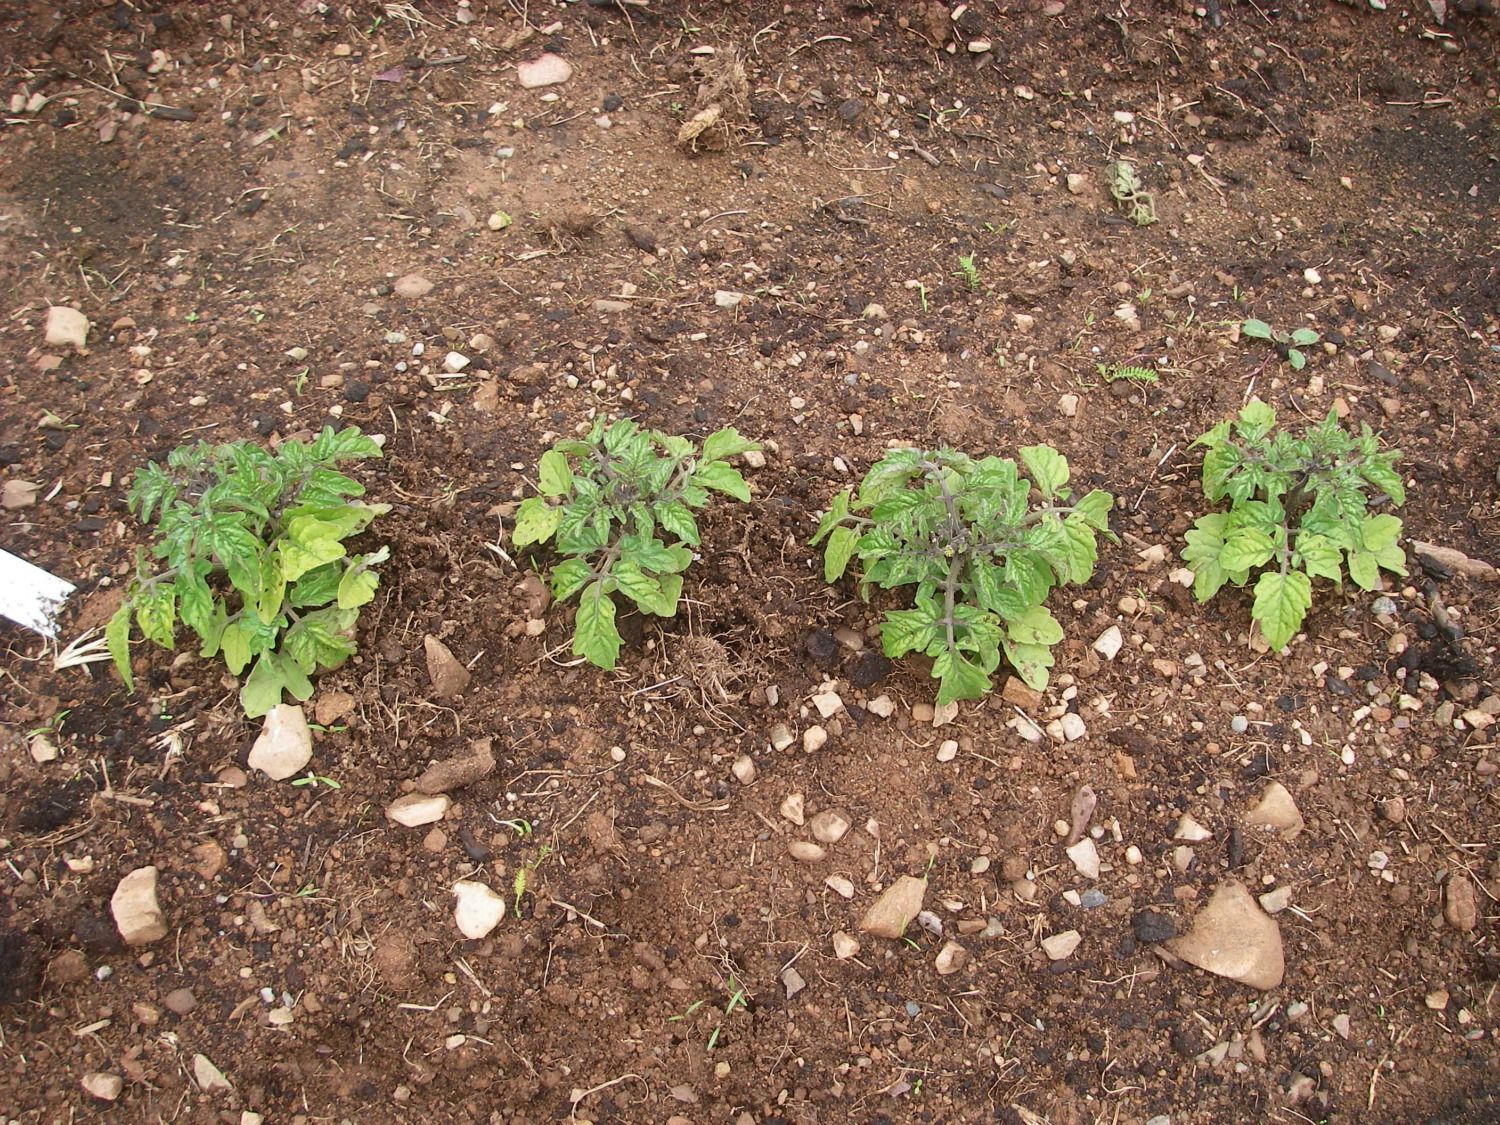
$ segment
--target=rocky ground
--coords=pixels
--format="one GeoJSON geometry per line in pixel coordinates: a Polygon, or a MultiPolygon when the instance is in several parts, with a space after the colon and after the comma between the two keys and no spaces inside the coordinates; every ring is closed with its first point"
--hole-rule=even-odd
{"type": "Polygon", "coordinates": [[[71,662],[23,628],[1,625],[0,1114],[6,1120],[646,1122],[1480,1122],[1500,1119],[1496,695],[1500,322],[1500,23],[1474,3],[877,4],[90,2],[59,0],[0,10],[0,199],[3,547],[77,584],[62,621],[63,644],[106,621],[145,534],[123,505],[130,475],[185,440],[283,439],[346,423],[383,436],[384,457],[355,468],[371,499],[394,505],[364,538],[392,549],[353,660],[261,729],[216,661],[139,646],[133,695],[104,664],[71,662]],[[876,622],[895,602],[824,582],[810,539],[820,510],[894,444],[950,445],[980,456],[1043,440],[1067,455],[1077,483],[1115,494],[1114,532],[1089,583],[1051,597],[1067,636],[1045,693],[1006,677],[987,702],[939,709],[924,667],[880,655],[876,622]],[[1303,632],[1278,656],[1253,634],[1243,592],[1199,606],[1182,583],[1183,534],[1205,510],[1194,438],[1255,395],[1295,423],[1334,411],[1402,448],[1410,575],[1371,595],[1321,582],[1303,632]],[[710,508],[679,618],[625,616],[621,665],[606,675],[568,657],[571,607],[551,605],[532,571],[549,556],[510,542],[541,452],[601,414],[697,437],[729,424],[765,445],[745,466],[753,501],[710,508]],[[1237,330],[1247,316],[1319,333],[1302,370],[1237,330]]]}

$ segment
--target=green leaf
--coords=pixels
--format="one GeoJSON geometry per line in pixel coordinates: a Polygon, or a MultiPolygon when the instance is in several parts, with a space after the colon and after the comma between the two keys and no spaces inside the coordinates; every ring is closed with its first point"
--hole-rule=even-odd
{"type": "Polygon", "coordinates": [[[1293,344],[1300,346],[1307,346],[1315,344],[1319,341],[1320,337],[1319,333],[1309,328],[1298,328],[1291,333],[1290,339],[1293,344]]]}
{"type": "Polygon", "coordinates": [[[1268,562],[1276,552],[1276,542],[1269,533],[1258,527],[1240,527],[1230,532],[1225,539],[1217,561],[1226,571],[1233,572],[1252,569],[1268,562]]]}
{"type": "Polygon", "coordinates": [[[1074,513],[1091,527],[1101,532],[1109,532],[1108,517],[1113,508],[1114,499],[1110,492],[1096,489],[1089,492],[1074,505],[1074,513]]]}
{"type": "Polygon", "coordinates": [[[1257,622],[1268,645],[1275,651],[1281,651],[1296,633],[1311,605],[1311,582],[1307,575],[1293,570],[1283,575],[1273,570],[1261,575],[1255,586],[1252,618],[1257,622]]]}
{"type": "Polygon", "coordinates": [[[285,679],[281,665],[273,653],[264,653],[257,661],[240,692],[240,702],[245,715],[252,719],[263,716],[281,702],[285,679]]]}
{"type": "Polygon", "coordinates": [[[302,575],[292,586],[286,597],[287,604],[297,609],[327,605],[337,597],[342,581],[348,570],[335,561],[316,568],[302,575]]]}
{"type": "Polygon", "coordinates": [[[180,572],[175,584],[178,594],[178,611],[183,623],[201,638],[205,638],[212,625],[214,613],[214,597],[203,576],[210,569],[208,562],[201,562],[180,572]]]}
{"type": "Polygon", "coordinates": [[[336,594],[337,607],[341,609],[354,609],[369,603],[373,598],[379,582],[379,575],[371,568],[388,560],[390,553],[388,547],[382,546],[379,550],[361,556],[351,561],[339,581],[336,594]]]}
{"type": "Polygon", "coordinates": [[[1360,475],[1363,479],[1386,495],[1397,506],[1404,504],[1405,495],[1403,478],[1389,464],[1378,461],[1365,461],[1359,468],[1360,475]]]}
{"type": "Polygon", "coordinates": [[[1242,322],[1240,326],[1240,335],[1260,339],[1272,339],[1272,330],[1268,324],[1258,319],[1250,318],[1242,322]]]}
{"type": "Polygon", "coordinates": [[[539,487],[543,496],[556,497],[566,495],[572,488],[573,474],[566,456],[554,449],[542,454],[539,463],[539,487]]]}
{"type": "Polygon", "coordinates": [[[933,660],[932,675],[940,681],[936,702],[939,707],[959,700],[976,699],[983,697],[990,687],[989,677],[981,668],[971,662],[958,652],[944,651],[933,660]]]}
{"type": "Polygon", "coordinates": [[[815,546],[848,516],[849,512],[850,498],[849,492],[845,491],[836,494],[832,497],[828,511],[822,517],[814,535],[809,542],[811,546],[815,546]]]}
{"type": "Polygon", "coordinates": [[[746,452],[761,449],[759,443],[744,439],[734,428],[730,427],[719,430],[704,440],[701,455],[703,460],[710,462],[729,458],[746,452]]]}
{"type": "Polygon", "coordinates": [[[1064,457],[1048,445],[1035,445],[1020,448],[1018,453],[1032,480],[1044,497],[1050,500],[1065,486],[1069,478],[1069,468],[1064,457]]]}
{"type": "Polygon", "coordinates": [[[642,611],[660,617],[675,617],[682,589],[682,576],[678,574],[666,574],[659,577],[660,594],[651,605],[641,604],[642,611]]]}
{"type": "Polygon", "coordinates": [[[176,619],[176,591],[172,585],[160,585],[137,594],[133,600],[136,624],[144,638],[168,650],[173,648],[176,619]]]}
{"type": "Polygon", "coordinates": [[[750,500],[749,488],[740,473],[723,461],[714,461],[702,465],[693,473],[692,479],[697,485],[724,493],[745,502],[750,500]]]}
{"type": "Polygon", "coordinates": [[[1064,635],[1063,629],[1045,606],[1037,605],[1029,609],[1024,615],[1007,623],[1007,634],[1010,641],[1016,644],[1023,644],[1049,646],[1061,641],[1064,635]]]}
{"type": "Polygon", "coordinates": [[[240,625],[240,621],[232,621],[227,623],[220,636],[220,647],[227,669],[234,675],[240,674],[249,662],[252,655],[249,635],[240,625]]]}
{"type": "Polygon", "coordinates": [[[632,600],[644,612],[650,613],[661,597],[662,591],[658,580],[646,574],[637,563],[627,558],[617,563],[610,572],[619,590],[632,600]]]}
{"type": "Polygon", "coordinates": [[[940,626],[935,620],[937,613],[935,607],[919,607],[914,609],[889,611],[885,614],[879,627],[882,641],[882,652],[888,657],[900,657],[910,652],[924,650],[940,636],[940,626]]]}
{"type": "Polygon", "coordinates": [[[281,652],[294,661],[304,674],[310,675],[318,671],[337,668],[355,653],[355,646],[350,636],[357,616],[354,610],[329,607],[309,614],[291,626],[282,639],[281,652]]]}
{"type": "Polygon", "coordinates": [[[1271,407],[1256,397],[1245,405],[1239,413],[1235,428],[1238,434],[1246,440],[1255,441],[1265,436],[1275,426],[1275,412],[1271,407]]]}
{"type": "Polygon", "coordinates": [[[825,582],[834,582],[843,576],[860,542],[860,535],[855,529],[845,526],[840,526],[833,529],[826,545],[824,559],[824,574],[825,582]]]}
{"type": "Polygon", "coordinates": [[[134,691],[133,674],[130,664],[129,641],[133,607],[128,599],[121,603],[106,625],[104,635],[107,647],[116,668],[128,690],[134,691]]]}
{"type": "Polygon", "coordinates": [[[1050,668],[1054,665],[1055,659],[1049,646],[1037,644],[1019,644],[1006,640],[1002,645],[1007,661],[1026,685],[1037,691],[1045,690],[1050,678],[1050,668]]]}
{"type": "Polygon", "coordinates": [[[310,514],[293,516],[288,522],[286,538],[279,540],[277,545],[280,562],[281,577],[286,581],[295,581],[307,572],[317,567],[344,557],[345,548],[341,540],[345,532],[338,524],[310,514]]]}
{"type": "Polygon", "coordinates": [[[553,598],[559,601],[565,600],[584,586],[592,576],[592,570],[585,560],[575,558],[567,560],[557,565],[551,572],[551,591],[553,598]]]}
{"type": "Polygon", "coordinates": [[[1402,521],[1397,517],[1387,514],[1368,515],[1362,520],[1361,535],[1364,548],[1373,553],[1377,553],[1384,549],[1397,543],[1402,529],[1402,521]]]}
{"type": "MultiPolygon", "coordinates": [[[[281,613],[287,585],[287,580],[284,574],[282,561],[276,553],[268,552],[262,556],[259,580],[259,594],[255,601],[255,610],[261,621],[269,623],[281,613]]],[[[342,555],[342,544],[338,547],[342,555]]]]}
{"type": "Polygon", "coordinates": [[[557,531],[562,515],[562,509],[550,506],[543,497],[531,497],[521,502],[517,510],[513,535],[513,545],[518,548],[547,541],[557,531]]]}
{"type": "Polygon", "coordinates": [[[1303,532],[1297,536],[1295,556],[1301,568],[1311,577],[1323,577],[1335,582],[1341,582],[1343,577],[1342,567],[1343,555],[1337,543],[1325,536],[1303,532]]]}
{"type": "Polygon", "coordinates": [[[1380,585],[1379,564],[1374,554],[1364,550],[1350,550],[1348,554],[1348,569],[1351,580],[1363,590],[1370,591],[1377,589],[1380,585]]]}
{"type": "Polygon", "coordinates": [[[378,458],[382,456],[381,448],[370,437],[363,435],[357,427],[350,426],[335,432],[332,427],[325,427],[308,448],[308,454],[315,461],[339,461],[351,459],[378,458]]]}
{"type": "Polygon", "coordinates": [[[615,623],[615,607],[599,581],[594,581],[582,594],[575,620],[575,634],[572,646],[573,654],[583,657],[599,668],[609,670],[615,668],[622,641],[615,623]]]}
{"type": "Polygon", "coordinates": [[[653,515],[662,528],[677,539],[691,546],[699,546],[700,539],[695,520],[690,510],[682,503],[674,500],[655,504],[652,508],[653,515]]]}
{"type": "Polygon", "coordinates": [[[1097,545],[1093,531],[1080,519],[1072,515],[1062,521],[1066,545],[1066,555],[1068,562],[1068,580],[1076,584],[1086,583],[1092,575],[1097,558],[1097,545]]]}
{"type": "Polygon", "coordinates": [[[1296,347],[1287,348],[1287,357],[1291,367],[1295,370],[1302,370],[1306,365],[1306,359],[1304,353],[1296,347]]]}

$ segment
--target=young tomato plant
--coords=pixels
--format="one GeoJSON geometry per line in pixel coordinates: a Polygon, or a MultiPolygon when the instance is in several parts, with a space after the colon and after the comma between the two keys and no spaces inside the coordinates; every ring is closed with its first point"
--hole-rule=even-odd
{"type": "Polygon", "coordinates": [[[988,457],[976,461],[956,451],[893,450],[870,468],[853,497],[846,491],[835,496],[811,543],[825,540],[824,576],[835,582],[855,558],[859,561],[862,595],[871,587],[915,586],[914,608],[888,611],[880,628],[886,656],[921,652],[933,658],[932,675],[939,680],[938,704],[983,696],[1002,654],[1023,681],[1038,691],[1046,686],[1053,661],[1051,648],[1064,634],[1044,603],[1054,584],[1087,582],[1097,559],[1096,532],[1109,536],[1107,518],[1114,499],[1098,489],[1070,503],[1068,462],[1050,446],[1036,445],[1018,451],[1029,481],[1013,460],[988,457]],[[1028,497],[1035,486],[1043,503],[1032,508],[1028,497]]]}
{"type": "Polygon", "coordinates": [[[145,551],[137,556],[137,573],[106,630],[107,646],[124,681],[133,690],[128,646],[133,626],[152,643],[171,650],[179,621],[199,637],[202,657],[221,655],[234,676],[250,668],[239,695],[246,717],[262,716],[281,701],[283,689],[302,701],[312,695],[311,675],[340,666],[355,650],[354,633],[359,607],[372,600],[379,580],[373,568],[388,559],[388,548],[350,556],[345,543],[390,507],[354,501],[365,492],[359,483],[333,468],[342,461],[380,456],[379,445],[352,426],[336,433],[330,426],[310,443],[285,441],[272,454],[249,440],[216,446],[201,442],[172,450],[164,467],[153,462],[137,474],[126,499],[132,512],[156,529],[149,557],[165,567],[154,573],[145,551]]]}
{"type": "Polygon", "coordinates": [[[1334,411],[1300,437],[1275,431],[1275,412],[1257,398],[1243,408],[1236,419],[1218,424],[1193,443],[1206,447],[1201,484],[1209,501],[1230,500],[1231,510],[1202,516],[1187,534],[1182,557],[1194,574],[1194,594],[1204,602],[1226,583],[1246,586],[1252,571],[1267,566],[1255,583],[1252,616],[1272,650],[1281,650],[1296,633],[1312,603],[1311,579],[1318,576],[1342,583],[1345,572],[1363,590],[1378,588],[1381,568],[1405,575],[1405,555],[1398,543],[1402,525],[1396,515],[1368,513],[1369,489],[1399,506],[1404,502],[1403,481],[1394,468],[1399,450],[1381,451],[1378,437],[1365,425],[1358,437],[1343,429],[1334,411]]]}
{"type": "Polygon", "coordinates": [[[607,426],[600,418],[583,440],[561,440],[539,459],[539,495],[522,502],[515,516],[514,545],[519,547],[552,541],[557,553],[567,557],[550,570],[551,592],[558,601],[579,595],[572,652],[603,669],[614,669],[621,644],[612,594],[622,593],[643,613],[663,617],[675,615],[685,571],[700,540],[693,512],[707,505],[710,490],[749,502],[748,485],[726,459],[761,447],[727,427],[705,438],[700,452],[689,439],[646,430],[627,418],[607,426]]]}
{"type": "Polygon", "coordinates": [[[1308,328],[1299,328],[1289,333],[1273,328],[1264,321],[1251,318],[1240,323],[1240,334],[1245,337],[1268,340],[1296,371],[1306,366],[1307,360],[1302,348],[1318,343],[1320,336],[1318,332],[1308,328]]]}

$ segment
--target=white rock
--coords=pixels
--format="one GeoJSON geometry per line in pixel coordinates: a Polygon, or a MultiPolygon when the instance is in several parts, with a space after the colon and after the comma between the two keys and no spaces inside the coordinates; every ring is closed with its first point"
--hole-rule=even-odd
{"type": "Polygon", "coordinates": [[[744,301],[745,297],[743,293],[721,289],[714,292],[714,304],[720,308],[734,308],[744,301]]]}
{"type": "Polygon", "coordinates": [[[37,483],[16,478],[5,480],[3,487],[0,487],[0,506],[7,510],[13,510],[33,506],[40,488],[37,483]]]}
{"type": "Polygon", "coordinates": [[[827,743],[829,735],[825,728],[816,724],[803,733],[803,747],[806,752],[814,752],[822,748],[827,743]]]}
{"type": "Polygon", "coordinates": [[[896,706],[893,700],[885,693],[868,702],[865,709],[870,713],[880,718],[889,718],[895,712],[896,706]]]}
{"type": "Polygon", "coordinates": [[[416,827],[430,824],[442,819],[452,804],[451,799],[445,794],[428,794],[412,793],[396,799],[386,810],[386,815],[389,820],[406,827],[416,827]]]}
{"type": "Polygon", "coordinates": [[[959,704],[956,701],[938,705],[933,708],[932,727],[937,728],[955,721],[959,714],[959,704]]]}
{"type": "Polygon", "coordinates": [[[830,875],[825,880],[825,885],[846,900],[850,900],[854,897],[855,889],[853,882],[847,877],[840,875],[830,875]]]}
{"type": "Polygon", "coordinates": [[[1106,660],[1113,660],[1122,648],[1123,644],[1123,635],[1118,625],[1110,625],[1094,642],[1092,646],[1095,652],[1106,660]]]}
{"type": "Polygon", "coordinates": [[[458,929],[467,939],[476,940],[486,937],[504,918],[506,911],[506,900],[483,882],[460,880],[451,885],[455,900],[454,918],[458,929]]]}
{"type": "Polygon", "coordinates": [[[992,50],[993,44],[991,40],[987,38],[981,37],[968,41],[967,46],[968,52],[974,54],[981,54],[986,53],[992,50]]]}
{"type": "Polygon", "coordinates": [[[793,840],[788,845],[788,853],[795,859],[802,862],[819,862],[826,858],[827,853],[825,848],[815,842],[800,840],[793,840]]]}
{"type": "Polygon", "coordinates": [[[1062,733],[1066,741],[1071,742],[1077,741],[1086,735],[1086,726],[1081,716],[1073,712],[1066,712],[1060,720],[1062,733]]]}
{"type": "Polygon", "coordinates": [[[452,375],[463,371],[471,362],[468,357],[456,351],[449,351],[443,360],[443,369],[452,375]]]}
{"type": "Polygon", "coordinates": [[[1173,835],[1173,839],[1190,843],[1201,842],[1212,838],[1213,833],[1198,822],[1190,815],[1184,814],[1180,819],[1173,835]]]}
{"type": "Polygon", "coordinates": [[[1226,881],[1217,888],[1209,902],[1195,917],[1189,932],[1165,943],[1168,950],[1183,960],[1201,969],[1262,990],[1272,989],[1281,984],[1284,974],[1284,960],[1281,935],[1277,923],[1260,910],[1244,886],[1234,881],[1226,881]]]}
{"type": "Polygon", "coordinates": [[[1059,412],[1065,417],[1071,418],[1076,416],[1081,401],[1079,396],[1070,393],[1062,395],[1058,400],[1057,405],[1059,412]]]}
{"type": "Polygon", "coordinates": [[[781,978],[785,993],[786,999],[790,1000],[806,987],[806,979],[793,967],[789,966],[783,970],[781,978]]]}
{"type": "Polygon", "coordinates": [[[1081,935],[1075,930],[1068,930],[1044,938],[1041,942],[1042,949],[1051,960],[1056,961],[1066,959],[1078,948],[1082,940],[1081,935]]]}
{"type": "Polygon", "coordinates": [[[1293,895],[1292,888],[1288,886],[1281,886],[1258,896],[1258,900],[1261,906],[1267,913],[1272,915],[1282,912],[1290,906],[1293,895]]]}
{"type": "Polygon", "coordinates": [[[908,925],[921,910],[928,884],[925,878],[901,876],[890,885],[868,909],[859,923],[859,930],[894,940],[900,938],[908,925]]]}
{"type": "Polygon", "coordinates": [[[856,956],[860,950],[860,944],[858,940],[843,931],[837,931],[832,934],[831,939],[836,958],[840,960],[847,960],[856,956]]]}
{"type": "Polygon", "coordinates": [[[794,792],[782,800],[779,809],[781,815],[786,819],[799,826],[804,825],[804,816],[805,802],[804,795],[800,792],[794,792]]]}
{"type": "Polygon", "coordinates": [[[111,907],[113,918],[123,941],[129,946],[139,946],[159,940],[167,935],[167,925],[157,897],[158,868],[152,864],[135,869],[120,880],[112,896],[111,907]]]}
{"type": "Polygon", "coordinates": [[[201,1090],[207,1093],[233,1089],[232,1085],[220,1069],[216,1066],[204,1054],[198,1053],[193,1056],[192,1064],[195,1081],[201,1090]]]}
{"type": "Polygon", "coordinates": [[[1029,314],[1019,313],[1014,313],[1013,318],[1017,331],[1024,334],[1028,334],[1033,331],[1035,324],[1035,317],[1029,314]]]}
{"type": "Polygon", "coordinates": [[[91,326],[87,317],[80,310],[67,306],[50,306],[47,311],[44,327],[45,338],[47,345],[57,347],[71,345],[79,352],[83,352],[86,347],[87,337],[91,326]]]}
{"type": "Polygon", "coordinates": [[[393,290],[396,295],[404,299],[414,299],[422,297],[431,292],[433,288],[433,283],[421,275],[413,273],[405,275],[395,281],[393,285],[393,290]]]}
{"type": "Polygon", "coordinates": [[[567,60],[555,54],[547,52],[534,59],[523,61],[517,65],[517,78],[521,88],[532,89],[561,84],[566,82],[573,76],[573,67],[567,60]]]}
{"type": "Polygon", "coordinates": [[[827,719],[832,717],[845,708],[843,701],[838,693],[830,691],[814,695],[810,700],[822,718],[827,719]]]}
{"type": "Polygon", "coordinates": [[[104,1101],[114,1101],[119,1097],[123,1089],[123,1080],[119,1075],[101,1072],[90,1072],[82,1075],[81,1084],[84,1090],[92,1096],[104,1101]]]}
{"type": "Polygon", "coordinates": [[[959,745],[957,741],[950,739],[941,743],[936,754],[936,760],[941,763],[945,763],[953,761],[957,756],[959,745]]]}
{"type": "Polygon", "coordinates": [[[1080,875],[1090,879],[1098,879],[1100,872],[1100,861],[1095,843],[1091,838],[1086,837],[1064,850],[1080,875]]]}
{"type": "Polygon", "coordinates": [[[1087,183],[1087,177],[1081,174],[1075,173],[1071,173],[1066,176],[1066,186],[1068,191],[1072,194],[1080,194],[1085,190],[1087,183]]]}
{"type": "Polygon", "coordinates": [[[853,824],[845,812],[835,809],[821,811],[812,817],[808,827],[815,839],[824,844],[837,844],[847,833],[853,824]]]}
{"type": "Polygon", "coordinates": [[[740,755],[732,765],[731,770],[736,779],[743,785],[748,785],[754,782],[757,776],[757,770],[754,760],[748,755],[740,755]]]}
{"type": "Polygon", "coordinates": [[[778,751],[785,750],[795,742],[795,736],[785,723],[777,723],[771,729],[768,736],[771,746],[778,751]]]}
{"type": "Polygon", "coordinates": [[[941,976],[952,975],[962,970],[969,960],[968,950],[959,943],[949,940],[939,951],[935,959],[936,972],[941,976]]]}
{"type": "Polygon", "coordinates": [[[247,764],[252,768],[265,773],[273,780],[285,780],[302,772],[311,759],[313,748],[312,735],[301,706],[279,703],[266,714],[262,729],[248,755],[247,764]]]}
{"type": "Polygon", "coordinates": [[[1244,824],[1250,827],[1267,827],[1281,832],[1288,841],[1294,839],[1304,830],[1305,822],[1289,791],[1279,782],[1273,780],[1268,783],[1257,805],[1246,814],[1244,824]]]}

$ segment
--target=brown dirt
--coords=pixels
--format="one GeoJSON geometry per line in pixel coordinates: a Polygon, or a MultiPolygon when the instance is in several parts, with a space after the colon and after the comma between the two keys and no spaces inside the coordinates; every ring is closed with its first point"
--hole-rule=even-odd
{"type": "Polygon", "coordinates": [[[341,789],[236,782],[252,737],[219,667],[143,650],[134,698],[100,666],[56,672],[36,637],[2,626],[0,1100],[10,1121],[58,1122],[97,1110],[82,1075],[120,1074],[116,1120],[280,1121],[929,1122],[1474,1122],[1500,1119],[1496,931],[1500,857],[1493,739],[1446,717],[1493,696],[1497,587],[1454,577],[1433,584],[1466,632],[1455,647],[1432,624],[1424,576],[1392,589],[1397,615],[1373,616],[1370,598],[1322,588],[1304,636],[1280,659],[1248,645],[1248,599],[1231,593],[1202,609],[1166,578],[1183,531],[1202,509],[1191,439],[1255,392],[1293,419],[1341,403],[1405,450],[1409,535],[1500,559],[1497,22],[1463,2],[1440,28],[1424,3],[1378,11],[1314,2],[1191,5],[995,4],[532,4],[403,4],[55,2],[0,10],[5,113],[0,148],[4,472],[42,485],[36,505],[5,512],[3,546],[80,584],[66,637],[100,621],[142,538],[121,500],[130,472],[187,438],[280,437],[339,420],[387,435],[387,457],[360,475],[395,511],[371,535],[393,549],[355,661],[318,685],[353,696],[353,712],[318,738],[314,767],[341,789]],[[1069,637],[1039,719],[1076,708],[1089,727],[1081,742],[1022,742],[999,696],[937,731],[912,716],[934,690],[921,669],[839,645],[833,629],[869,634],[879,612],[820,580],[807,540],[820,507],[894,440],[1001,453],[1043,439],[1066,453],[1080,481],[1118,494],[1117,532],[1089,586],[1053,601],[1069,637]],[[528,559],[506,552],[505,521],[542,449],[597,411],[692,435],[732,423],[771,446],[751,505],[715,508],[681,619],[647,627],[632,618],[616,674],[567,664],[568,608],[528,638],[528,559]],[[1148,910],[1180,930],[1226,876],[1291,887],[1284,984],[1264,994],[1159,958],[1148,910]],[[829,935],[853,929],[879,883],[928,872],[928,903],[972,954],[961,973],[939,977],[927,936],[834,958],[829,935]],[[464,790],[437,833],[395,828],[381,813],[408,781],[477,738],[492,738],[499,769],[464,790]],[[750,91],[717,150],[673,143],[712,69],[699,47],[742,59],[750,91]],[[1082,782],[1099,793],[1104,905],[1088,910],[1053,826],[1082,782]],[[120,876],[156,864],[171,935],[146,949],[120,949],[108,905],[120,876]],[[481,877],[503,892],[526,866],[529,891],[489,940],[463,942],[451,920],[451,882],[481,877]],[[1335,342],[1300,374],[1228,333],[1242,316],[1315,326],[1335,342]],[[793,791],[857,825],[821,864],[792,861],[780,802],[793,791]],[[821,752],[769,751],[768,729],[810,725],[808,697],[833,677],[848,704],[821,752]],[[1268,775],[1291,788],[1309,829],[1290,843],[1237,828],[1268,775]],[[47,303],[76,303],[96,324],[89,351],[44,370],[41,319],[47,303]],[[1158,224],[1122,222],[1100,184],[1105,163],[1133,159],[1155,196],[1158,224]],[[421,642],[438,635],[475,674],[461,700],[432,699],[421,642]],[[513,66],[546,48],[577,69],[552,91],[520,91],[513,66]],[[1442,919],[1443,880],[1472,880],[1480,921],[1461,933],[1442,919]],[[1215,832],[1184,873],[1173,866],[1171,829],[1185,811],[1215,832]],[[1158,385],[1104,384],[1095,363],[1161,362],[1158,385]],[[34,763],[26,733],[57,718],[58,760],[34,763]],[[1050,964],[1038,939],[1071,928],[1084,935],[1077,954],[1050,964]],[[202,1093],[191,1076],[201,1052],[234,1088],[202,1093]],[[1112,622],[1128,641],[1106,665],[1087,646],[1112,622]],[[391,281],[417,271],[435,284],[420,300],[393,296],[391,281]],[[958,253],[978,255],[980,293],[953,278],[958,253]],[[474,357],[461,379],[433,374],[452,346],[474,357]],[[749,787],[729,773],[741,753],[759,766],[749,787]],[[899,702],[887,721],[864,706],[882,692],[899,702]],[[837,872],[857,886],[851,903],[823,883],[837,872]],[[749,294],[735,310],[715,307],[717,288],[749,294]]]}

